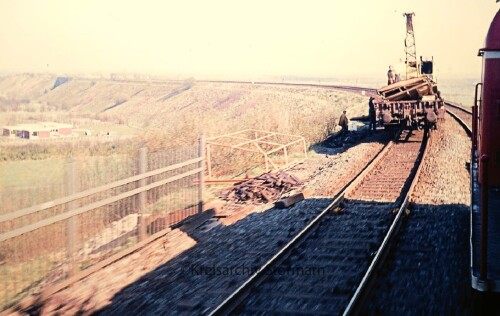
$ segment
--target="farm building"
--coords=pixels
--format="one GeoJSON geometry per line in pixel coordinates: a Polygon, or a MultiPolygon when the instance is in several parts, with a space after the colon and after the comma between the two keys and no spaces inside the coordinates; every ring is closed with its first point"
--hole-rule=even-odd
{"type": "Polygon", "coordinates": [[[16,127],[14,126],[4,126],[2,135],[6,137],[16,137],[16,127]]]}
{"type": "Polygon", "coordinates": [[[11,126],[12,130],[16,137],[21,138],[26,138],[28,137],[23,137],[23,130],[27,130],[33,125],[25,124],[21,124],[23,125],[19,125],[11,126]]]}
{"type": "Polygon", "coordinates": [[[53,137],[66,136],[71,136],[73,132],[73,127],[69,124],[49,122],[46,122],[38,124],[26,124],[11,126],[4,126],[2,135],[6,137],[17,137],[25,139],[41,139],[53,137]]]}
{"type": "Polygon", "coordinates": [[[45,122],[43,123],[42,123],[44,127],[49,128],[51,136],[68,136],[72,135],[72,125],[68,124],[60,123],[49,122],[45,122]]]}
{"type": "Polygon", "coordinates": [[[23,125],[21,129],[19,131],[18,135],[20,138],[29,139],[35,139],[48,138],[51,136],[50,133],[50,129],[41,125],[35,124],[32,124],[28,125],[23,125]]]}

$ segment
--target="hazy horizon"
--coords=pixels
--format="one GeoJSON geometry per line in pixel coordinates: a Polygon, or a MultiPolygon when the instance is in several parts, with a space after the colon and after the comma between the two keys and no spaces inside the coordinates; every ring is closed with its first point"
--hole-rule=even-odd
{"type": "Polygon", "coordinates": [[[414,22],[417,55],[434,56],[436,77],[479,77],[482,65],[476,51],[482,47],[489,25],[499,6],[492,0],[472,3],[464,0],[445,2],[399,0],[361,1],[346,3],[339,1],[319,0],[313,3],[298,1],[257,1],[245,3],[226,0],[206,1],[168,1],[150,0],[139,3],[130,1],[63,1],[57,0],[35,1],[0,0],[0,46],[5,49],[0,50],[0,73],[105,74],[113,73],[144,74],[183,78],[254,78],[274,76],[283,77],[299,76],[313,78],[343,77],[368,78],[383,76],[389,65],[399,66],[404,57],[405,19],[402,12],[415,12],[414,22]]]}

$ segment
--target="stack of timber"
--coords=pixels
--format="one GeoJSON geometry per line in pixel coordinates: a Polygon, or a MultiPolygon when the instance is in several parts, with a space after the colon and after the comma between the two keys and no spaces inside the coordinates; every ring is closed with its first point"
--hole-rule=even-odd
{"type": "Polygon", "coordinates": [[[425,96],[435,95],[437,92],[437,88],[436,84],[427,77],[423,75],[423,77],[414,78],[402,81],[400,81],[377,90],[378,94],[388,101],[397,101],[414,100],[418,100],[425,96]]]}
{"type": "Polygon", "coordinates": [[[276,173],[266,173],[249,180],[235,184],[234,187],[221,193],[220,197],[225,200],[237,203],[249,203],[254,204],[267,203],[279,199],[281,195],[294,189],[300,186],[303,183],[295,177],[284,172],[281,171],[276,173]]]}

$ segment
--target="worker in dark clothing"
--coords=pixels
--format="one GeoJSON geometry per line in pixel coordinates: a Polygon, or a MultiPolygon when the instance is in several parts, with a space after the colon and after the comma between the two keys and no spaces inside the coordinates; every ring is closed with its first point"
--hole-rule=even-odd
{"type": "Polygon", "coordinates": [[[348,121],[349,121],[346,115],[346,110],[344,110],[342,115],[340,117],[339,122],[339,126],[341,126],[342,127],[341,134],[343,134],[347,133],[348,129],[348,121]]]}
{"type": "Polygon", "coordinates": [[[374,132],[376,129],[376,115],[375,106],[373,102],[374,98],[372,97],[370,97],[369,102],[369,131],[373,130],[374,132]]]}
{"type": "Polygon", "coordinates": [[[388,85],[390,85],[394,83],[395,81],[394,74],[395,76],[394,70],[393,72],[393,67],[391,66],[389,66],[389,69],[387,73],[388,79],[388,85]]]}

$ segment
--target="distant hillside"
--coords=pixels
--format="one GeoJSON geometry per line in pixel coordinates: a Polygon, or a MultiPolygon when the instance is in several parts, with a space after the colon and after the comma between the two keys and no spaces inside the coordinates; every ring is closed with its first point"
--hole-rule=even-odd
{"type": "Polygon", "coordinates": [[[12,102],[28,102],[30,106],[26,106],[5,112],[0,124],[13,123],[8,115],[15,115],[17,123],[28,118],[33,121],[49,118],[56,121],[69,121],[83,128],[88,120],[110,122],[136,129],[146,138],[156,140],[163,139],[162,146],[180,144],[193,141],[202,133],[212,136],[247,128],[260,129],[302,135],[311,143],[321,140],[327,132],[327,127],[332,125],[343,109],[348,109],[348,116],[356,116],[366,114],[367,97],[325,88],[237,83],[198,82],[193,80],[183,81],[124,81],[100,79],[72,78],[52,89],[58,79],[54,76],[44,76],[21,75],[0,78],[0,90],[4,100],[0,100],[0,107],[5,106],[5,100],[12,102]]]}
{"type": "Polygon", "coordinates": [[[0,107],[5,100],[12,101],[21,101],[36,100],[51,89],[57,77],[49,75],[41,75],[23,74],[21,75],[0,77],[0,107]]]}

